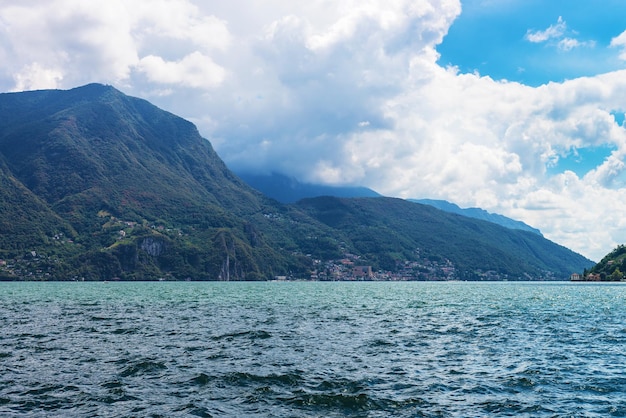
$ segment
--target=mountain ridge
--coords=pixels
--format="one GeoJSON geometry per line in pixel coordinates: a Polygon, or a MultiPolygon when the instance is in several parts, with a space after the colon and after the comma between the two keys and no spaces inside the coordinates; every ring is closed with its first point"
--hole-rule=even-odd
{"type": "MultiPolygon", "coordinates": [[[[261,212],[265,204],[272,206],[261,194],[250,188],[232,173],[191,123],[159,109],[143,100],[126,96],[111,87],[90,85],[72,90],[28,92],[23,98],[18,92],[0,96],[0,112],[17,109],[15,118],[0,121],[0,148],[4,164],[15,178],[37,197],[44,200],[54,213],[71,224],[80,237],[79,243],[89,251],[80,254],[84,265],[104,263],[85,261],[90,255],[98,259],[123,259],[118,269],[104,275],[123,276],[139,270],[138,279],[165,272],[159,265],[179,263],[178,276],[185,275],[184,271],[209,271],[207,278],[225,277],[239,279],[264,275],[260,265],[268,251],[281,265],[276,274],[297,268],[298,262],[288,255],[278,256],[270,245],[257,239],[258,248],[252,249],[246,236],[246,222],[241,216],[261,212]],[[146,240],[156,240],[166,246],[177,247],[176,261],[148,257],[140,260],[146,251],[137,251],[146,240]],[[156,228],[186,227],[185,234],[194,238],[185,244],[176,236],[168,236],[156,228]],[[123,227],[126,223],[136,225],[122,241],[106,226],[123,227]],[[198,228],[215,228],[213,237],[194,232],[198,228]],[[226,270],[220,265],[231,259],[232,252],[242,252],[226,270]],[[44,105],[51,96],[55,98],[50,105],[44,105]],[[245,275],[241,265],[247,266],[245,275]]],[[[101,271],[82,272],[88,277],[102,277],[101,271]]],[[[248,234],[254,234],[253,228],[247,227],[248,234]]]]}
{"type": "MultiPolygon", "coordinates": [[[[280,276],[308,278],[321,262],[334,263],[350,254],[375,269],[399,269],[414,257],[416,244],[429,247],[428,239],[419,241],[416,237],[427,232],[433,242],[441,242],[437,235],[450,228],[483,252],[484,271],[491,264],[497,265],[501,276],[519,277],[520,268],[510,269],[494,260],[491,240],[504,233],[475,222],[423,210],[422,205],[406,202],[399,206],[395,199],[379,197],[338,200],[319,200],[339,214],[349,208],[355,228],[329,224],[315,201],[285,205],[258,192],[229,170],[206,139],[202,138],[193,124],[142,99],[130,97],[110,86],[94,84],[72,89],[0,94],[0,208],[0,225],[4,226],[0,238],[0,279],[83,280],[265,280],[280,276]],[[419,219],[427,214],[442,229],[437,232],[419,219]],[[372,231],[385,232],[379,237],[361,226],[373,222],[372,231]],[[392,235],[396,243],[388,247],[385,240],[392,235]],[[378,245],[380,253],[369,251],[378,245]],[[490,236],[480,236],[486,229],[490,236]]],[[[530,265],[515,254],[530,245],[527,239],[511,238],[519,247],[513,245],[498,257],[513,260],[511,266],[528,265],[532,279],[561,277],[568,270],[582,270],[590,261],[564,248],[551,247],[557,258],[530,265]],[[557,259],[569,260],[565,266],[557,259]]],[[[461,272],[478,265],[453,253],[465,251],[462,239],[449,249],[461,272]]],[[[439,247],[421,249],[435,258],[446,258],[439,247]]]]}
{"type": "MultiPolygon", "coordinates": [[[[333,186],[307,183],[303,183],[294,178],[275,172],[268,174],[256,174],[248,172],[238,172],[237,175],[249,185],[267,196],[284,203],[295,203],[302,199],[324,196],[343,197],[382,197],[382,195],[371,189],[360,186],[333,186]]],[[[456,204],[444,200],[426,199],[405,199],[411,202],[426,204],[447,212],[458,214],[472,218],[485,220],[512,229],[526,230],[543,236],[540,230],[524,223],[495,213],[491,213],[481,208],[461,208],[456,204]]]]}
{"type": "Polygon", "coordinates": [[[540,230],[524,223],[524,222],[512,219],[500,214],[492,213],[480,208],[462,208],[455,204],[444,200],[428,199],[406,199],[412,202],[430,205],[447,212],[458,214],[472,218],[485,220],[512,229],[516,229],[528,231],[543,236],[540,230]]]}

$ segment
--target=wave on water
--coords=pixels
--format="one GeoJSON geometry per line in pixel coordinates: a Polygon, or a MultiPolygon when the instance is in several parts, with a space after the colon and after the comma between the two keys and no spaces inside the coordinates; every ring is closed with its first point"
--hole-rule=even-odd
{"type": "Polygon", "coordinates": [[[65,417],[79,416],[328,417],[461,417],[473,416],[560,417],[626,416],[626,360],[623,355],[626,338],[626,286],[578,286],[568,283],[280,283],[177,283],[55,284],[11,283],[0,287],[0,416],[65,417]]]}

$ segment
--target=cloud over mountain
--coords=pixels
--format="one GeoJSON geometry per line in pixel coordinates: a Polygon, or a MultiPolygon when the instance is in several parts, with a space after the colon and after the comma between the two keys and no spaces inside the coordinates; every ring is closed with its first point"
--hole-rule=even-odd
{"type": "MultiPolygon", "coordinates": [[[[283,2],[279,0],[214,2],[156,0],[127,2],[114,0],[96,5],[77,0],[56,0],[33,4],[10,0],[0,6],[0,88],[4,91],[75,86],[93,81],[112,83],[127,93],[140,96],[194,121],[230,167],[262,172],[280,171],[303,181],[363,185],[392,196],[441,198],[466,206],[477,206],[518,219],[542,230],[547,237],[595,259],[626,239],[626,228],[618,215],[624,198],[626,133],[620,120],[626,110],[626,72],[622,70],[535,87],[441,65],[438,48],[465,6],[458,0],[331,1],[283,2]],[[564,165],[598,148],[607,152],[595,165],[573,170],[564,165]]],[[[522,43],[553,43],[563,55],[584,45],[602,48],[589,36],[575,36],[576,28],[563,13],[518,35],[522,43]]],[[[615,33],[605,51],[616,59],[623,53],[623,34],[615,33]]]]}

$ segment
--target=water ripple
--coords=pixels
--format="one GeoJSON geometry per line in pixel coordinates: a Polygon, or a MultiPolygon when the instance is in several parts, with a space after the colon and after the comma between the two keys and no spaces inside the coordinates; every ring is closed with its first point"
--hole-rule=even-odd
{"type": "Polygon", "coordinates": [[[0,416],[65,416],[336,417],[459,417],[476,416],[557,417],[626,416],[626,361],[622,355],[626,337],[626,286],[578,285],[564,283],[109,283],[1,283],[0,292],[0,416]]]}

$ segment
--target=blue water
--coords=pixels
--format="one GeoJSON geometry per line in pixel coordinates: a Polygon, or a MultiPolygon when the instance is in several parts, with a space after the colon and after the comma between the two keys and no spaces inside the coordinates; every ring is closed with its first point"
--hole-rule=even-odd
{"type": "Polygon", "coordinates": [[[626,416],[626,284],[545,283],[181,283],[0,283],[0,417],[94,417],[392,417],[593,417],[626,416]]]}

